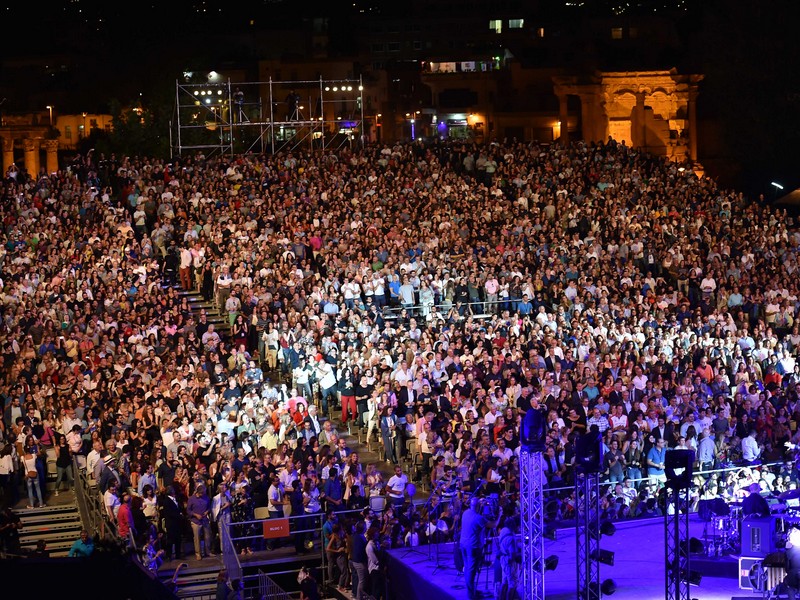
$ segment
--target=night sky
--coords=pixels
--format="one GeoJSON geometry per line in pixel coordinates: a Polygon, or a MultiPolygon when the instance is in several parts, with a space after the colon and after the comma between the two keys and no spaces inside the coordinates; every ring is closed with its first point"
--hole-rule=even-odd
{"type": "MultiPolygon", "coordinates": [[[[162,0],[136,3],[89,0],[62,0],[58,5],[22,1],[3,8],[4,34],[0,38],[0,99],[7,98],[1,109],[7,112],[38,110],[55,103],[62,112],[105,111],[112,99],[125,103],[136,97],[154,101],[174,94],[174,82],[184,70],[215,69],[257,63],[258,51],[277,32],[308,29],[314,18],[328,18],[330,56],[355,57],[360,30],[373,17],[417,14],[420,20],[434,21],[441,15],[480,13],[484,16],[499,12],[507,17],[520,12],[548,23],[549,30],[576,36],[574,60],[579,61],[599,49],[588,51],[579,34],[588,20],[605,19],[619,23],[655,15],[675,31],[675,39],[655,56],[663,63],[687,72],[705,73],[698,109],[701,120],[714,121],[713,132],[721,141],[713,159],[728,158],[737,165],[732,171],[755,183],[781,176],[789,186],[800,184],[797,146],[800,141],[800,56],[795,28],[800,19],[800,3],[793,0],[575,0],[497,0],[491,3],[474,0],[408,0],[402,3],[379,0],[284,1],[162,0]]],[[[641,53],[625,57],[630,65],[641,53]]]]}

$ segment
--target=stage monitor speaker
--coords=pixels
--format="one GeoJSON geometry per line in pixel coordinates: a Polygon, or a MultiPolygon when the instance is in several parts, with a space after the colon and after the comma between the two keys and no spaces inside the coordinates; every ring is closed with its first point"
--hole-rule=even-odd
{"type": "Polygon", "coordinates": [[[769,517],[755,518],[751,517],[742,521],[741,538],[741,556],[764,558],[777,550],[777,545],[778,537],[776,527],[776,521],[774,517],[769,517]]]}

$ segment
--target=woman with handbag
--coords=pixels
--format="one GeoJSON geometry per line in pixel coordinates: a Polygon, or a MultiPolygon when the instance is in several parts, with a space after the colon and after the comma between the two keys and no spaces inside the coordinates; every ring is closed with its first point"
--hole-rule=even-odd
{"type": "Polygon", "coordinates": [[[25,474],[25,478],[29,502],[27,508],[31,509],[34,508],[34,489],[38,500],[38,506],[42,507],[46,506],[42,498],[42,493],[39,478],[39,474],[37,470],[37,457],[35,447],[31,444],[26,444],[25,450],[23,456],[23,467],[25,474]]]}

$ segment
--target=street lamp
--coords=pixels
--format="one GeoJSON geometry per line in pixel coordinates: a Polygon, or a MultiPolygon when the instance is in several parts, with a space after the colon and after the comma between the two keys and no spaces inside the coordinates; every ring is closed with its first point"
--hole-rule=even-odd
{"type": "Polygon", "coordinates": [[[48,108],[49,114],[50,127],[53,127],[53,106],[51,105],[46,106],[47,110],[48,108]]]}
{"type": "Polygon", "coordinates": [[[86,129],[86,122],[87,112],[82,112],[83,122],[83,133],[82,137],[86,137],[87,136],[86,129]]]}

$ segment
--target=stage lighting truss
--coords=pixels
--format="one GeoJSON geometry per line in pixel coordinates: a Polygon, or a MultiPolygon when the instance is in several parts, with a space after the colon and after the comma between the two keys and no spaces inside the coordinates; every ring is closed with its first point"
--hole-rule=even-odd
{"type": "Polygon", "coordinates": [[[667,488],[667,504],[664,518],[666,555],[665,600],[690,600],[689,587],[690,583],[696,586],[699,582],[690,568],[690,561],[691,539],[689,533],[689,511],[685,509],[689,504],[689,490],[679,486],[675,488],[667,488]]]}
{"type": "Polygon", "coordinates": [[[601,596],[600,573],[600,561],[599,563],[601,529],[599,503],[600,477],[599,473],[578,471],[575,475],[576,515],[576,558],[577,576],[576,587],[577,597],[581,600],[600,600],[601,596]]]}
{"type": "Polygon", "coordinates": [[[533,600],[545,600],[544,574],[549,560],[549,566],[555,568],[551,557],[546,559],[544,555],[544,509],[543,492],[546,481],[543,457],[541,452],[534,452],[524,448],[520,454],[520,500],[522,539],[522,578],[524,597],[533,600]]]}

